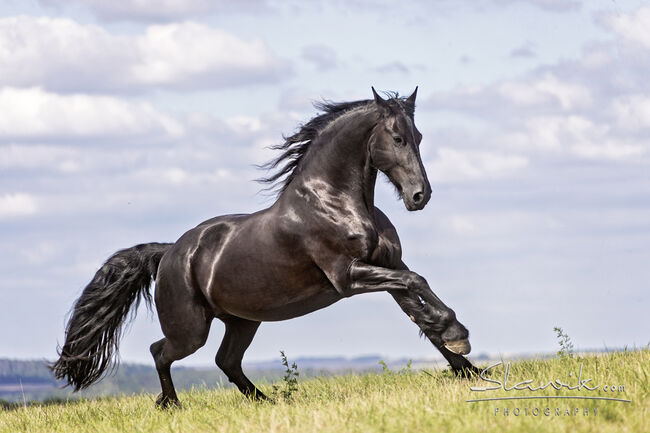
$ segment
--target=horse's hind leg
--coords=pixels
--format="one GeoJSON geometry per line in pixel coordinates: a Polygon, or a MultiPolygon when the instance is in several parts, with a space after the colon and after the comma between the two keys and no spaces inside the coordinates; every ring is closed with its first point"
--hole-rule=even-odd
{"type": "Polygon", "coordinates": [[[180,406],[180,404],[173,383],[171,376],[171,365],[174,360],[176,360],[169,356],[165,356],[169,351],[165,349],[165,345],[168,345],[168,341],[166,337],[150,345],[150,351],[154,359],[162,390],[156,401],[156,405],[161,408],[167,408],[173,406],[180,406]]]}
{"type": "Polygon", "coordinates": [[[173,362],[181,359],[193,353],[205,344],[209,330],[209,322],[204,324],[203,329],[195,329],[193,334],[189,334],[182,338],[175,337],[172,339],[166,337],[152,344],[150,348],[160,380],[162,392],[158,397],[156,403],[157,407],[166,408],[174,406],[180,407],[180,403],[177,396],[173,383],[170,370],[173,362]]]}
{"type": "Polygon", "coordinates": [[[252,321],[233,316],[228,316],[220,319],[225,323],[225,334],[215,359],[217,365],[227,376],[230,382],[234,383],[243,394],[251,398],[262,400],[267,398],[244,374],[242,368],[242,361],[244,353],[251,343],[261,322],[252,321]]]}
{"type": "Polygon", "coordinates": [[[172,363],[193,353],[205,344],[213,317],[205,307],[194,298],[187,296],[187,292],[180,290],[172,294],[166,290],[166,285],[161,282],[156,288],[156,304],[160,322],[165,338],[153,343],[150,348],[160,380],[162,391],[156,402],[157,406],[163,408],[180,405],[173,383],[170,371],[172,363]]]}

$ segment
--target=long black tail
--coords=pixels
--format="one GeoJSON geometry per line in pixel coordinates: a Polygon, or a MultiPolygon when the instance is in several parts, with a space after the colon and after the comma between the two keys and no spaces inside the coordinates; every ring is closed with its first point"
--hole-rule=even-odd
{"type": "Polygon", "coordinates": [[[116,356],[119,340],[124,323],[132,310],[130,321],[134,317],[138,304],[143,297],[150,306],[152,299],[149,289],[152,278],[155,278],[160,261],[163,255],[172,244],[162,243],[147,243],[119,251],[110,257],[96,273],[93,279],[85,288],[74,306],[72,315],[67,324],[64,348],[58,348],[59,359],[49,366],[57,379],[65,379],[76,391],[87,387],[101,378],[116,356]]]}

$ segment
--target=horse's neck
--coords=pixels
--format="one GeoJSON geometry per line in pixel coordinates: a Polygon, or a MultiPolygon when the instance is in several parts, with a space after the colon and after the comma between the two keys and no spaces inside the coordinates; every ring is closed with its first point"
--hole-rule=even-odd
{"type": "Polygon", "coordinates": [[[370,165],[368,142],[372,129],[376,125],[378,117],[376,112],[365,109],[348,115],[344,118],[337,119],[333,124],[325,128],[315,142],[310,145],[309,157],[287,189],[305,189],[310,190],[316,187],[330,191],[332,195],[349,198],[350,202],[363,207],[374,213],[374,191],[377,172],[370,165]]]}

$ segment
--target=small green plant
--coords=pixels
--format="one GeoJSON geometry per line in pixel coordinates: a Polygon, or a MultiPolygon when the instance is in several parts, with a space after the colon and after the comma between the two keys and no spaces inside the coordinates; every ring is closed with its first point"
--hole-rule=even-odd
{"type": "Polygon", "coordinates": [[[409,359],[406,365],[401,369],[400,370],[400,374],[408,374],[412,373],[412,367],[411,369],[412,363],[412,359],[409,359]]]}
{"type": "Polygon", "coordinates": [[[556,354],[561,358],[574,358],[574,353],[573,351],[574,347],[573,343],[568,335],[564,332],[562,328],[557,326],[553,328],[556,334],[560,348],[556,354]]]}
{"type": "Polygon", "coordinates": [[[299,374],[297,365],[294,361],[290,366],[285,352],[282,350],[280,351],[282,364],[285,368],[285,374],[283,378],[283,386],[277,385],[273,385],[273,390],[272,394],[275,398],[280,397],[285,400],[291,400],[293,395],[298,389],[298,378],[299,374]]]}
{"type": "Polygon", "coordinates": [[[412,360],[410,358],[406,365],[397,372],[391,371],[386,362],[382,360],[378,361],[378,363],[382,366],[382,370],[383,374],[390,375],[395,374],[393,373],[402,374],[408,374],[412,373],[412,369],[411,368],[412,364],[412,360]]]}

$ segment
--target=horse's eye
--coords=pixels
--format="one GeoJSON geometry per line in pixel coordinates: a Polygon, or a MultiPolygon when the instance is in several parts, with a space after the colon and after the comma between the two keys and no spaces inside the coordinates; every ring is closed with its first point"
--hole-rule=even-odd
{"type": "Polygon", "coordinates": [[[395,144],[400,145],[402,145],[404,142],[401,136],[395,136],[393,137],[395,144]]]}

